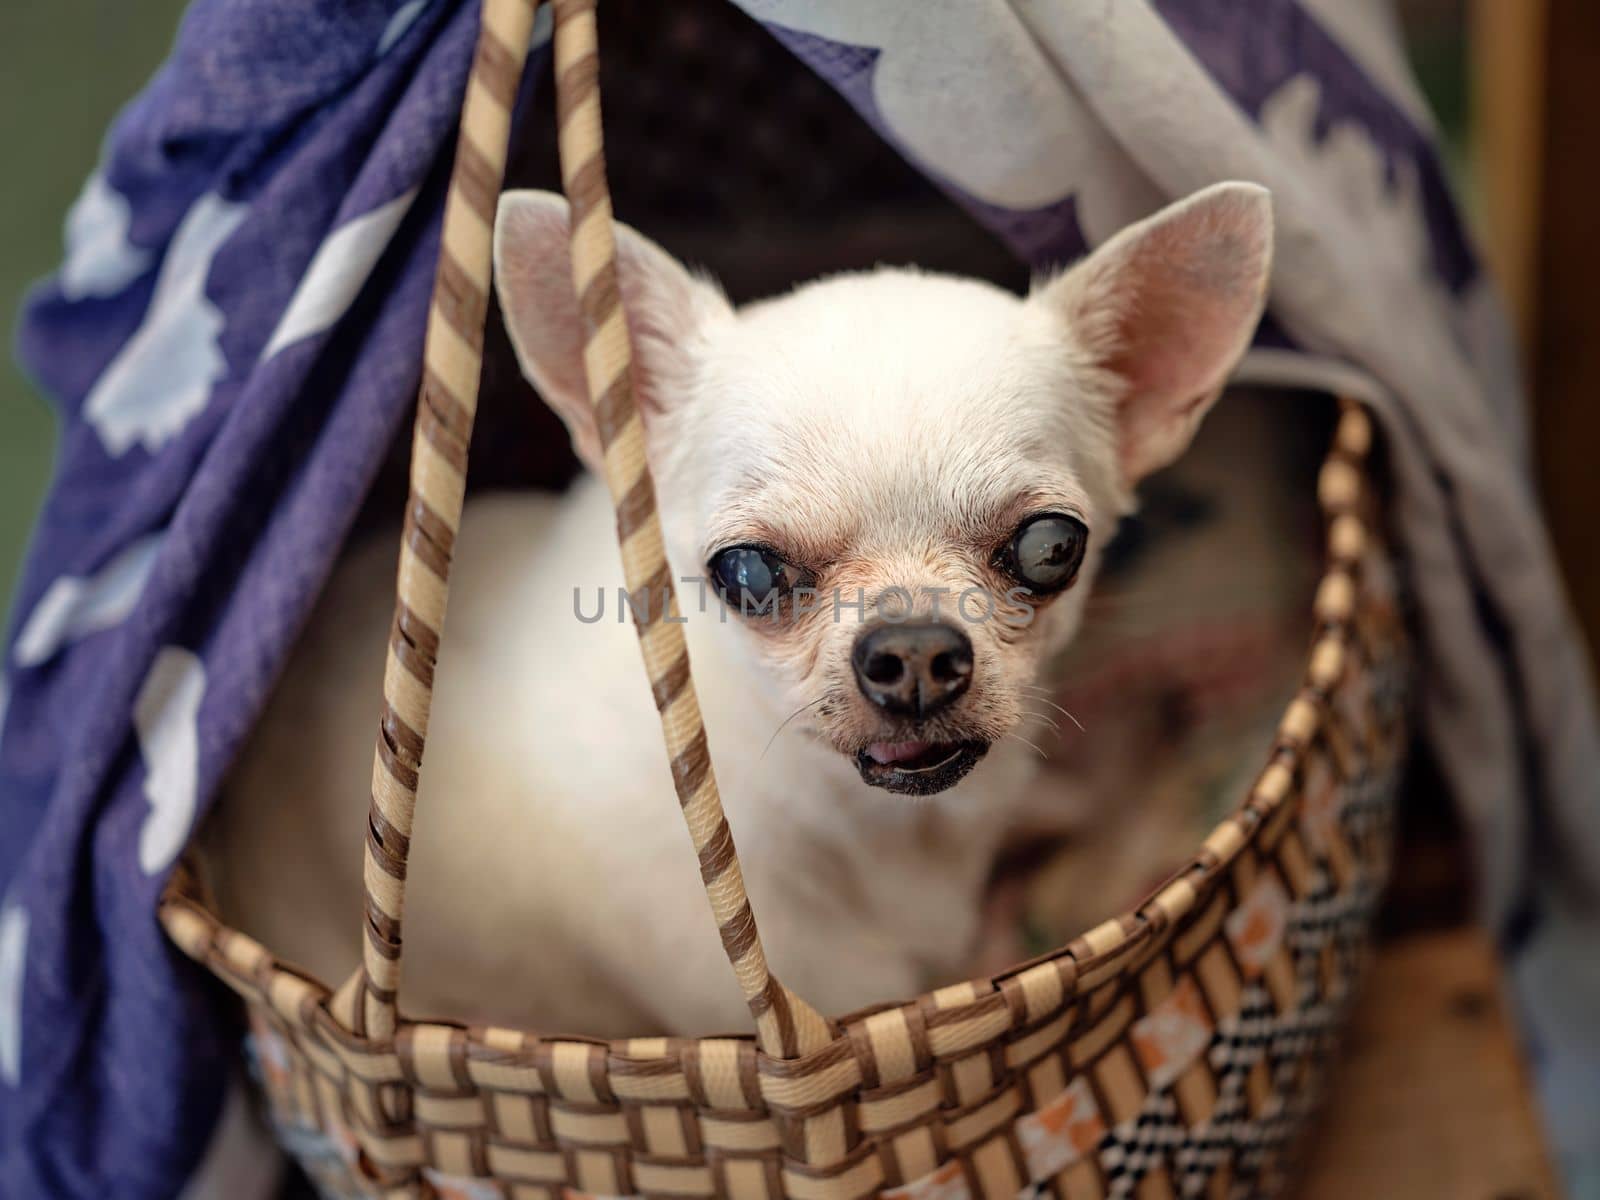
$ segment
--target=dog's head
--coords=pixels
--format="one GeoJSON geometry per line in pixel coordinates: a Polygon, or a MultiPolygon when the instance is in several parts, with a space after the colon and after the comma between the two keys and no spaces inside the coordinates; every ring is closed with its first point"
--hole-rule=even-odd
{"type": "MultiPolygon", "coordinates": [[[[633,230],[618,226],[619,280],[635,344],[634,388],[674,564],[695,564],[737,616],[729,618],[754,670],[753,697],[799,713],[799,725],[854,760],[868,784],[924,795],[949,788],[1041,702],[1029,693],[1040,665],[1076,631],[1100,555],[1141,478],[1180,455],[1248,343],[1263,308],[1272,242],[1269,195],[1255,185],[1222,184],[1199,193],[1124,231],[1075,267],[1039,282],[1025,299],[976,281],[887,269],[829,278],[736,311],[718,289],[633,230]]],[[[568,425],[581,458],[601,471],[600,443],[584,377],[581,325],[572,291],[567,204],[549,193],[504,195],[495,234],[495,266],[507,327],[524,371],[568,425]]]]}

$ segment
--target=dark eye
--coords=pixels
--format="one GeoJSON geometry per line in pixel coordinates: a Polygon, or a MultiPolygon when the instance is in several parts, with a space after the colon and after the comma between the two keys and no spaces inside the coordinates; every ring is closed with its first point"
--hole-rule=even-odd
{"type": "Polygon", "coordinates": [[[1062,590],[1073,582],[1084,558],[1088,532],[1082,521],[1072,516],[1051,513],[1034,516],[1024,521],[996,556],[996,565],[1027,589],[1037,594],[1049,594],[1062,590]]]}
{"type": "Polygon", "coordinates": [[[796,588],[808,584],[809,576],[803,570],[766,548],[754,546],[735,546],[716,553],[708,565],[713,584],[726,603],[746,614],[775,613],[779,602],[796,588]]]}

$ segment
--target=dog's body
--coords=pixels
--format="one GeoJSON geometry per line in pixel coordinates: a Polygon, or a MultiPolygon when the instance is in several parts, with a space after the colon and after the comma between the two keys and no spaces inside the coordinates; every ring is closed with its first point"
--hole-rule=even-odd
{"type": "MultiPolygon", "coordinates": [[[[599,480],[584,478],[567,499],[508,493],[469,502],[460,538],[407,894],[405,1002],[415,1013],[531,1020],[548,1029],[615,1036],[660,1030],[737,1031],[749,1021],[727,968],[679,815],[632,624],[616,622],[617,563],[609,498],[599,480]],[[583,613],[593,616],[597,586],[607,589],[605,619],[587,626],[574,618],[571,578],[583,579],[583,613]]],[[[686,587],[687,634],[718,776],[763,935],[779,976],[806,982],[811,1000],[835,1012],[956,975],[975,935],[981,885],[1002,826],[981,795],[1021,787],[1032,751],[1014,742],[935,806],[868,794],[853,765],[792,727],[772,739],[785,711],[740,701],[738,664],[729,661],[712,597],[702,620],[686,587]]],[[[392,606],[394,542],[381,536],[343,563],[279,693],[267,722],[232,785],[214,845],[227,862],[218,875],[226,912],[324,978],[343,978],[359,951],[361,835],[385,636],[392,606]]]]}
{"type": "MultiPolygon", "coordinates": [[[[1141,477],[1181,452],[1259,318],[1270,251],[1270,216],[1259,188],[1215,188],[1135,228],[1025,301],[975,282],[885,270],[826,281],[739,312],[632,231],[621,230],[621,282],[637,348],[635,381],[675,576],[769,583],[779,611],[754,617],[692,583],[681,588],[694,671],[720,785],[770,959],[782,979],[827,1012],[901,996],[956,977],[974,948],[982,889],[997,847],[1026,797],[1034,753],[1019,731],[1043,709],[1029,691],[1045,661],[1073,635],[1100,550],[1141,477]],[[900,587],[912,604],[896,621],[876,598],[900,587]],[[809,587],[822,599],[807,614],[797,600],[809,587]]],[[[745,1022],[680,820],[634,633],[618,616],[619,567],[608,495],[589,478],[564,499],[500,496],[469,503],[460,536],[411,862],[403,1004],[408,1010],[603,1035],[736,1030],[745,1022]]],[[[339,979],[358,961],[360,836],[393,576],[392,541],[353,553],[341,568],[233,784],[210,842],[225,910],[245,928],[326,978],[339,979]]],[[[503,204],[495,254],[503,307],[521,361],[592,466],[600,459],[565,266],[566,209],[553,199],[512,196],[503,204]]]]}

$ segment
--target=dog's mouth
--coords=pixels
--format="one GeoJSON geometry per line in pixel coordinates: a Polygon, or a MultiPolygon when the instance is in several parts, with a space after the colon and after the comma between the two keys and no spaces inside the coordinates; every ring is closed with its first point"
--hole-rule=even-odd
{"type": "Polygon", "coordinates": [[[966,776],[988,750],[989,743],[980,739],[956,742],[901,741],[872,743],[856,753],[856,764],[863,780],[870,785],[901,794],[932,795],[950,788],[966,776]]]}

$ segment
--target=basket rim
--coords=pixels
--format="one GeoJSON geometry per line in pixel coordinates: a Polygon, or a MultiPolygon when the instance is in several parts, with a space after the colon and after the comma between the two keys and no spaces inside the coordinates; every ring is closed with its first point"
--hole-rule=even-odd
{"type": "MultiPolygon", "coordinates": [[[[689,1044],[736,1044],[759,1078],[763,1100],[784,1105],[784,1084],[851,1057],[852,1030],[894,1013],[915,1014],[930,1035],[942,1028],[1004,1016],[1004,1028],[1022,1034],[1060,1020],[1072,1001],[1119,973],[1136,971],[1170,927],[1210,903],[1240,855],[1296,812],[1294,782],[1324,726],[1330,694],[1343,676],[1355,609],[1356,583],[1369,532],[1359,510],[1368,491],[1372,421],[1359,402],[1341,397],[1335,432],[1318,474],[1317,499],[1324,522],[1323,565],[1312,606],[1313,630],[1301,685],[1282,713],[1264,764],[1238,806],[1211,830],[1194,856],[1137,904],[1063,944],[990,976],[972,976],[900,1001],[888,1001],[827,1018],[829,1040],[798,1057],[777,1057],[760,1048],[755,1031],[696,1036],[649,1035],[613,1039],[399,1015],[393,1036],[377,1037],[343,1028],[330,1010],[334,989],[225,922],[187,854],[174,869],[163,891],[157,916],[176,945],[246,999],[265,1003],[285,1018],[322,1036],[358,1077],[370,1078],[363,1066],[392,1052],[421,1028],[449,1030],[465,1035],[467,1057],[476,1061],[523,1060],[559,1043],[604,1047],[610,1069],[657,1063],[689,1044]],[[489,1045],[489,1032],[515,1034],[523,1042],[516,1050],[489,1045]]],[[[996,1031],[985,1031],[960,1041],[985,1042],[996,1031]]],[[[384,1073],[372,1082],[400,1082],[384,1073]]]]}

